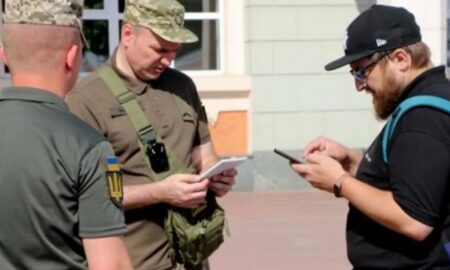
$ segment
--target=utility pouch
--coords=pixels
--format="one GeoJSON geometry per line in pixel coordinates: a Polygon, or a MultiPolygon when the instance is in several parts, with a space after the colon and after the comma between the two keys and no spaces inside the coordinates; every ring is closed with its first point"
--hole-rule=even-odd
{"type": "Polygon", "coordinates": [[[173,260],[179,264],[183,264],[186,269],[191,270],[198,270],[202,269],[203,263],[224,241],[223,232],[225,224],[225,215],[224,211],[217,203],[214,194],[208,194],[206,205],[200,206],[199,208],[191,210],[190,209],[170,208],[165,223],[165,229],[171,249],[170,254],[173,260]]]}

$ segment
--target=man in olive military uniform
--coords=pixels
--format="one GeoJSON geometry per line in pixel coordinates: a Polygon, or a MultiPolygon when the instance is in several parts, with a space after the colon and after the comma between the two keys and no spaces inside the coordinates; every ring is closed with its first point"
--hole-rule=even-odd
{"type": "Polygon", "coordinates": [[[128,229],[125,239],[133,265],[137,270],[164,269],[172,269],[176,266],[170,258],[168,241],[164,229],[164,218],[170,205],[183,208],[195,208],[205,200],[208,189],[221,196],[227,193],[235,182],[236,171],[232,169],[208,179],[200,180],[197,174],[213,165],[218,159],[213,147],[207,125],[207,118],[193,81],[187,75],[168,67],[183,43],[195,42],[198,38],[195,34],[183,27],[184,15],[184,7],[174,0],[127,0],[124,15],[124,23],[121,30],[121,41],[117,49],[107,63],[129,91],[134,94],[145,116],[167,148],[171,149],[184,166],[195,168],[191,173],[176,173],[169,175],[159,182],[154,177],[154,173],[145,162],[145,154],[140,149],[137,132],[125,110],[120,104],[106,82],[96,72],[80,82],[67,98],[69,108],[82,119],[103,133],[113,146],[114,151],[118,157],[124,174],[124,204],[126,221],[128,229]]]}
{"type": "Polygon", "coordinates": [[[79,0],[6,0],[6,8],[3,20],[3,46],[0,50],[1,60],[9,67],[12,86],[4,88],[0,93],[0,125],[2,129],[0,140],[0,270],[33,269],[114,269],[118,270],[131,269],[131,264],[122,236],[126,230],[121,204],[122,194],[120,170],[110,144],[96,131],[70,113],[63,99],[78,78],[82,45],[81,20],[83,2],[79,0]]]}

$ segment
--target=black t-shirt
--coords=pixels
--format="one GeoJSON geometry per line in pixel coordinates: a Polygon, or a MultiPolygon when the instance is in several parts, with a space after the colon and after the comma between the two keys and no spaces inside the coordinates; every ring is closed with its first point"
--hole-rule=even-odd
{"type": "MultiPolygon", "coordinates": [[[[356,178],[378,188],[392,191],[395,200],[406,213],[415,219],[434,228],[433,232],[424,241],[418,242],[384,227],[366,216],[350,204],[350,208],[347,222],[347,246],[349,259],[356,269],[450,269],[450,255],[445,250],[444,244],[450,236],[450,117],[447,113],[427,107],[417,107],[405,113],[398,123],[388,144],[388,165],[383,162],[381,151],[381,134],[376,138],[365,154],[357,173],[356,178]]],[[[450,83],[445,76],[445,68],[441,66],[428,70],[415,79],[405,90],[400,102],[407,98],[418,95],[429,95],[438,96],[450,101],[450,83]]]]}

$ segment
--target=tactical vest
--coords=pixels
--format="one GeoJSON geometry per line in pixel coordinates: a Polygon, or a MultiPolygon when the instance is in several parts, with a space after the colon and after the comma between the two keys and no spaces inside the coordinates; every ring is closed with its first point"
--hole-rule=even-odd
{"type": "MultiPolygon", "coordinates": [[[[185,268],[194,270],[201,269],[203,263],[220,245],[223,241],[223,231],[225,224],[225,214],[223,209],[218,205],[215,195],[210,191],[208,191],[205,204],[196,209],[187,209],[175,207],[169,207],[165,223],[165,231],[169,242],[171,259],[175,263],[182,264],[185,268]]],[[[167,154],[168,166],[168,170],[163,172],[157,173],[152,169],[151,162],[149,158],[148,151],[150,144],[156,142],[163,144],[163,140],[158,135],[148,121],[142,109],[137,102],[135,94],[128,90],[123,82],[109,66],[104,65],[96,71],[99,76],[108,86],[126,112],[137,132],[140,149],[144,153],[145,161],[151,173],[152,178],[156,181],[160,181],[173,174],[178,173],[187,173],[191,174],[196,173],[195,168],[185,166],[171,149],[165,145],[165,150],[167,154]]],[[[181,100],[175,98],[177,107],[182,107],[181,100]]]]}

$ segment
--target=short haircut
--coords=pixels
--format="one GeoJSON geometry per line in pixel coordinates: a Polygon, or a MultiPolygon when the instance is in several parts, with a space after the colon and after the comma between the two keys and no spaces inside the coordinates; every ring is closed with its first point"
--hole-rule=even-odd
{"type": "Polygon", "coordinates": [[[423,42],[419,42],[407,46],[403,48],[411,55],[412,61],[412,66],[415,68],[422,68],[428,66],[431,62],[431,52],[428,46],[423,42]]]}
{"type": "MultiPolygon", "coordinates": [[[[401,48],[408,52],[411,56],[412,63],[412,67],[418,69],[423,68],[431,64],[431,52],[429,48],[423,41],[412,44],[401,48]]],[[[375,53],[372,57],[372,59],[375,58],[380,57],[381,53],[375,53]]],[[[382,59],[381,62],[384,65],[387,61],[387,59],[382,59]]],[[[394,51],[395,49],[391,50],[394,51]]]]}
{"type": "Polygon", "coordinates": [[[3,24],[3,42],[9,68],[12,74],[17,70],[24,72],[42,73],[59,68],[67,51],[74,44],[80,44],[80,33],[78,29],[73,27],[46,25],[20,24],[3,24]]]}

